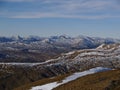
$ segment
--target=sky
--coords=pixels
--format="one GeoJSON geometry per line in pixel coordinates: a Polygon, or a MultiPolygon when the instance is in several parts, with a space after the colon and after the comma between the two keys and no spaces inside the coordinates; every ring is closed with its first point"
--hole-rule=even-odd
{"type": "Polygon", "coordinates": [[[120,0],[0,0],[0,36],[15,36],[19,35],[24,36],[34,35],[41,36],[49,36],[60,35],[65,34],[71,36],[75,36],[82,35],[96,37],[105,37],[120,38],[120,0]]]}

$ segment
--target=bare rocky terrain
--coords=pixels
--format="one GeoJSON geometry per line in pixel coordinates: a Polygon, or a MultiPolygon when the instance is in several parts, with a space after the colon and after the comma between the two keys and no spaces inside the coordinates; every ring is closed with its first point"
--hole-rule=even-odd
{"type": "Polygon", "coordinates": [[[120,69],[120,44],[111,44],[105,45],[107,44],[103,44],[101,45],[95,49],[90,49],[78,50],[67,53],[63,53],[61,56],[56,59],[51,59],[44,62],[34,63],[0,63],[0,80],[1,78],[0,84],[0,88],[3,90],[12,90],[12,89],[21,85],[39,80],[45,78],[61,75],[63,75],[67,73],[70,73],[78,71],[82,71],[95,67],[100,67],[98,66],[105,67],[113,69],[120,69]],[[12,87],[11,84],[11,83],[13,83],[12,87]]]}
{"type": "Polygon", "coordinates": [[[8,41],[1,41],[0,46],[0,62],[1,60],[0,67],[0,90],[13,90],[13,89],[21,86],[22,85],[40,80],[44,78],[48,78],[57,76],[61,75],[65,75],[74,72],[87,70],[91,68],[98,67],[104,67],[114,69],[120,69],[120,47],[119,40],[108,39],[94,38],[87,37],[77,38],[73,38],[62,36],[58,37],[52,37],[52,42],[50,38],[45,38],[40,41],[41,38],[38,38],[38,40],[29,41],[24,38],[20,38],[16,40],[8,41]]]}
{"type": "Polygon", "coordinates": [[[42,62],[51,59],[59,57],[62,53],[66,53],[71,51],[85,49],[90,49],[95,48],[104,43],[104,44],[108,44],[119,43],[120,41],[120,40],[116,39],[106,38],[90,37],[84,36],[72,37],[64,35],[62,35],[60,36],[42,37],[35,36],[25,37],[19,37],[21,36],[15,37],[0,37],[0,62],[33,62],[42,62]]]}

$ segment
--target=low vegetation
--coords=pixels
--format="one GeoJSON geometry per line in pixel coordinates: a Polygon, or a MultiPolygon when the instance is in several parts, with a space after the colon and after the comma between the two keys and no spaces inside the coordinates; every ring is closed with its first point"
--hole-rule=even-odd
{"type": "Polygon", "coordinates": [[[65,78],[66,77],[70,75],[71,74],[67,74],[63,75],[60,75],[56,77],[47,78],[40,80],[39,80],[35,82],[24,85],[20,87],[13,89],[16,90],[28,90],[32,88],[34,86],[42,85],[48,83],[58,81],[58,82],[65,78]]]}
{"type": "Polygon", "coordinates": [[[120,70],[113,70],[111,71],[103,72],[91,75],[88,75],[80,78],[76,80],[60,86],[52,90],[120,90],[120,70]]]}
{"type": "MultiPolygon", "coordinates": [[[[78,78],[78,79],[65,84],[53,89],[54,90],[120,90],[120,70],[113,70],[111,71],[102,72],[98,73],[89,75],[78,78]]],[[[71,74],[64,74],[66,75],[61,75],[56,77],[43,79],[41,80],[35,81],[37,82],[30,83],[20,87],[13,89],[16,90],[28,90],[35,86],[37,86],[53,82],[58,81],[58,82],[65,78],[66,77],[70,75],[71,74]]]]}

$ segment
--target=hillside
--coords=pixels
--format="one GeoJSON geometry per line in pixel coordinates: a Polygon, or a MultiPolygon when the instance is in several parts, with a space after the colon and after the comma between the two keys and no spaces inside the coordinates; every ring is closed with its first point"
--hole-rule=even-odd
{"type": "MultiPolygon", "coordinates": [[[[120,88],[120,80],[119,73],[120,75],[120,70],[109,70],[111,71],[101,72],[97,73],[84,76],[72,81],[65,84],[61,85],[56,88],[52,89],[55,90],[119,90],[120,88]]],[[[52,82],[58,81],[56,82],[61,83],[61,80],[65,79],[64,78],[69,76],[70,75],[72,74],[67,74],[65,75],[59,76],[52,78],[44,79],[28,84],[25,85],[17,88],[13,90],[30,90],[30,88],[37,86],[39,87],[35,87],[40,89],[40,87],[38,86],[52,82]]],[[[47,87],[49,87],[48,90],[50,90],[49,84],[47,87]]],[[[31,90],[35,90],[37,89],[33,89],[31,90]]]]}
{"type": "Polygon", "coordinates": [[[112,71],[103,72],[91,75],[85,76],[73,81],[66,84],[60,86],[52,90],[120,90],[120,75],[119,77],[120,73],[120,70],[114,70],[112,71]]]}
{"type": "Polygon", "coordinates": [[[120,69],[120,44],[103,44],[98,47],[94,49],[90,49],[76,50],[68,53],[64,53],[59,56],[58,58],[54,59],[47,60],[42,62],[34,63],[0,63],[0,89],[3,90],[13,90],[13,89],[21,86],[25,84],[33,82],[46,78],[55,77],[60,75],[64,75],[73,73],[87,70],[92,68],[99,67],[104,67],[114,69],[120,69]],[[13,83],[12,85],[10,84],[13,83]]]}
{"type": "Polygon", "coordinates": [[[59,35],[61,36],[42,37],[35,36],[23,37],[17,36],[19,37],[0,37],[0,62],[33,62],[43,62],[47,60],[59,57],[62,53],[66,53],[71,51],[85,49],[90,49],[95,48],[104,43],[104,44],[108,44],[119,43],[120,41],[120,40],[116,39],[105,38],[91,37],[84,36],[72,37],[64,35],[59,35]]]}

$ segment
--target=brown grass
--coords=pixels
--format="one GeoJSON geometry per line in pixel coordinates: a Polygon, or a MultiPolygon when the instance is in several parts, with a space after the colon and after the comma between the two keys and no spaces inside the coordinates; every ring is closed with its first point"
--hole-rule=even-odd
{"type": "Polygon", "coordinates": [[[74,81],[72,81],[66,84],[60,86],[52,90],[120,90],[120,70],[112,70],[114,71],[109,71],[95,74],[91,75],[88,75],[80,78],[74,81]]]}
{"type": "Polygon", "coordinates": [[[52,82],[58,81],[58,82],[65,78],[66,77],[70,75],[71,74],[66,74],[64,75],[60,75],[56,77],[48,78],[36,81],[37,82],[30,83],[22,86],[14,89],[15,90],[28,90],[32,88],[30,87],[37,86],[45,84],[52,82]]]}
{"type": "MultiPolygon", "coordinates": [[[[60,86],[52,90],[120,90],[120,70],[111,70],[113,71],[102,72],[95,74],[85,76],[78,79],[70,82],[66,84],[60,86]]],[[[51,82],[60,81],[66,77],[70,75],[71,74],[65,74],[67,75],[63,75],[52,78],[43,79],[36,82],[31,83],[20,87],[13,90],[29,90],[31,87],[41,85],[46,84],[51,82]]]]}

